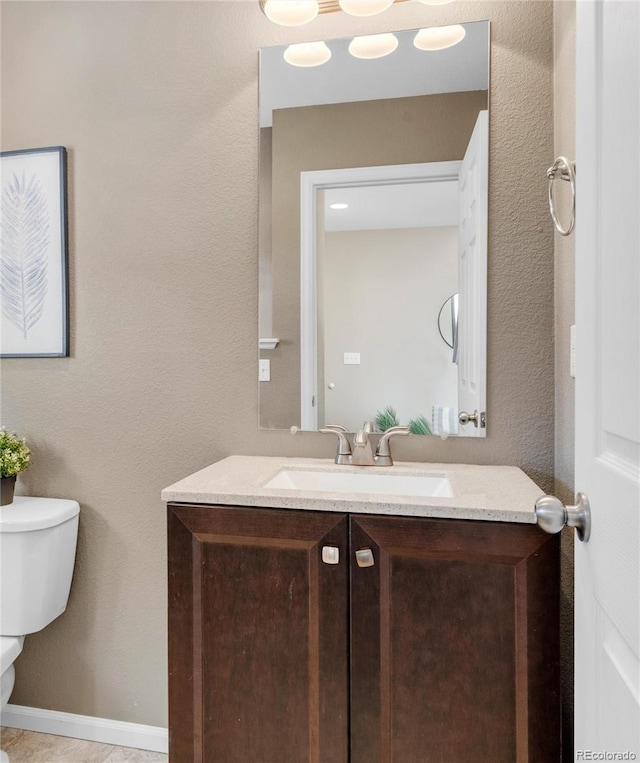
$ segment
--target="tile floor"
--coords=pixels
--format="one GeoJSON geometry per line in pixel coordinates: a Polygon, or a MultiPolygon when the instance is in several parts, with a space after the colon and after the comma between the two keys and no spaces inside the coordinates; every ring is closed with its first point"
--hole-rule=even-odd
{"type": "Polygon", "coordinates": [[[10,763],[167,763],[168,756],[160,753],[114,746],[106,744],[32,732],[9,728],[0,728],[0,748],[9,755],[10,763]]]}

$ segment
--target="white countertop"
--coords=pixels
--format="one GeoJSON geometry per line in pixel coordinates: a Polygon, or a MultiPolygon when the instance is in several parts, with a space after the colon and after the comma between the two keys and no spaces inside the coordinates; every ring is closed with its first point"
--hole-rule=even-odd
{"type": "Polygon", "coordinates": [[[544,492],[517,467],[397,462],[391,467],[338,466],[330,459],[247,456],[230,456],[162,490],[162,500],[169,502],[246,506],[426,517],[449,518],[536,524],[534,503],[544,492]],[[413,476],[420,475],[447,476],[453,489],[453,497],[401,497],[392,495],[332,493],[328,492],[269,488],[263,487],[282,469],[316,469],[324,471],[357,472],[373,470],[382,473],[413,476]]]}

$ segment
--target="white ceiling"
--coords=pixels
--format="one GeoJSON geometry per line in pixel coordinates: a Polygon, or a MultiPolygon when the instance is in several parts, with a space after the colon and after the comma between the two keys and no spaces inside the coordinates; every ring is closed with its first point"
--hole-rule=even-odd
{"type": "Polygon", "coordinates": [[[371,186],[325,190],[325,232],[377,229],[458,226],[458,182],[454,181],[371,186]],[[331,210],[329,205],[334,203],[348,203],[349,207],[343,210],[331,210]]]}
{"type": "Polygon", "coordinates": [[[300,68],[289,64],[282,58],[287,46],[263,48],[260,52],[260,92],[259,123],[261,127],[271,126],[273,109],[333,103],[363,101],[450,92],[488,90],[489,72],[489,45],[488,22],[465,23],[466,36],[458,45],[441,51],[427,52],[416,49],[413,44],[416,29],[395,32],[400,44],[395,52],[383,58],[371,60],[356,59],[347,50],[352,38],[325,41],[332,51],[332,58],[322,66],[311,68],[300,68]]]}

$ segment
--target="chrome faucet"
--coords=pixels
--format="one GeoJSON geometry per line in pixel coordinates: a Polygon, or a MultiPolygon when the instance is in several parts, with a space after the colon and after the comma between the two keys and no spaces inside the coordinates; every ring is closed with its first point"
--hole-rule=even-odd
{"type": "Polygon", "coordinates": [[[386,430],[382,435],[378,443],[376,450],[376,465],[381,466],[392,466],[393,462],[391,454],[390,443],[391,438],[396,435],[406,435],[410,434],[410,430],[408,426],[393,426],[386,430]]]}
{"type": "Polygon", "coordinates": [[[348,465],[352,464],[352,458],[351,447],[347,435],[349,431],[347,428],[341,425],[326,424],[325,427],[320,429],[319,432],[333,434],[338,437],[338,445],[335,459],[335,463],[348,465]]]}
{"type": "Polygon", "coordinates": [[[348,437],[349,430],[341,425],[327,424],[320,432],[333,434],[338,437],[338,447],[334,463],[344,465],[377,466],[392,466],[393,462],[390,447],[390,438],[396,435],[406,435],[410,433],[409,427],[403,426],[391,427],[384,432],[379,440],[374,454],[371,446],[370,435],[374,433],[374,424],[370,421],[365,421],[362,428],[354,434],[350,444],[348,437]]]}
{"type": "Polygon", "coordinates": [[[373,433],[375,427],[371,421],[365,421],[362,428],[355,433],[352,440],[352,464],[357,465],[366,466],[375,465],[375,462],[370,440],[369,435],[373,433]]]}

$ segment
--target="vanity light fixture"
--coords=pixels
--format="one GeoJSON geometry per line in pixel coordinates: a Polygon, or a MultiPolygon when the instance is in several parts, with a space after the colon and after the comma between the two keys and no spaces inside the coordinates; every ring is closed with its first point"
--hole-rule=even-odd
{"type": "Polygon", "coordinates": [[[331,57],[331,51],[324,41],[317,41],[315,42],[301,43],[289,45],[284,53],[284,58],[286,62],[294,66],[307,68],[312,67],[319,66],[327,62],[331,57]]]}
{"type": "Polygon", "coordinates": [[[319,12],[319,4],[318,0],[265,0],[261,5],[262,9],[267,17],[274,23],[284,26],[299,26],[310,22],[315,19],[319,12]]]}
{"type": "MultiPolygon", "coordinates": [[[[395,3],[406,2],[406,0],[259,0],[260,8],[270,20],[283,26],[296,26],[305,24],[313,20],[318,14],[333,13],[341,10],[350,15],[361,17],[370,16],[380,13],[390,7],[395,3]]],[[[436,2],[449,2],[452,0],[436,0],[436,2]]]]}
{"type": "Polygon", "coordinates": [[[379,34],[355,37],[349,45],[349,51],[354,57],[362,59],[374,59],[383,57],[392,53],[398,46],[398,38],[392,33],[379,34]]]}
{"type": "Polygon", "coordinates": [[[445,49],[453,46],[462,41],[466,33],[464,27],[460,25],[425,28],[418,31],[414,39],[414,46],[420,50],[429,51],[436,51],[445,49]]]}
{"type": "Polygon", "coordinates": [[[358,17],[364,17],[376,15],[384,11],[393,5],[394,0],[339,0],[340,8],[347,14],[358,17]]]}
{"type": "Polygon", "coordinates": [[[350,206],[346,203],[334,203],[329,205],[329,208],[333,210],[343,210],[348,208],[350,206]]]}

